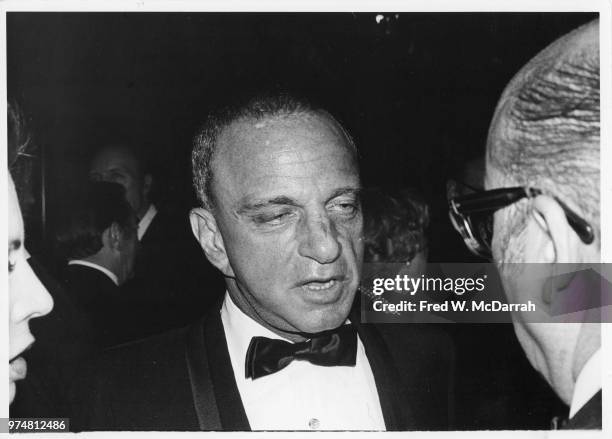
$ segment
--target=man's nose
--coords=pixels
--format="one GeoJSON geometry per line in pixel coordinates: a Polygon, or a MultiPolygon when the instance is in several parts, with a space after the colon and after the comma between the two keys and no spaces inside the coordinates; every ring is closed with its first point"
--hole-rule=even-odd
{"type": "Polygon", "coordinates": [[[330,263],[334,261],[339,257],[341,250],[341,245],[338,239],[338,234],[334,224],[326,216],[319,216],[306,221],[301,231],[302,236],[300,240],[299,251],[300,255],[314,260],[322,264],[330,263]]]}

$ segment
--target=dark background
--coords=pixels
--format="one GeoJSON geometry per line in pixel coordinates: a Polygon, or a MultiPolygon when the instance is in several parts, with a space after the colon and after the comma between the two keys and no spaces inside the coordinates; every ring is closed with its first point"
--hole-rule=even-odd
{"type": "MultiPolygon", "coordinates": [[[[7,67],[9,97],[19,100],[30,118],[36,144],[40,147],[45,170],[46,232],[51,237],[58,208],[78,190],[91,149],[109,140],[126,137],[146,145],[157,174],[157,196],[181,209],[195,205],[189,174],[190,139],[209,108],[248,91],[280,85],[319,100],[344,122],[361,149],[364,184],[380,186],[412,186],[420,192],[432,207],[430,260],[451,262],[465,257],[460,239],[446,221],[445,179],[464,160],[482,153],[495,104],[505,85],[523,64],[557,37],[594,18],[597,14],[539,13],[385,13],[379,23],[375,13],[323,13],[307,14],[267,13],[7,13],[7,67]]],[[[38,235],[45,231],[36,220],[27,222],[32,250],[42,247],[38,235]]]]}
{"type": "MultiPolygon", "coordinates": [[[[430,261],[470,261],[459,236],[451,229],[446,212],[445,181],[469,159],[482,155],[488,127],[497,99],[512,76],[541,49],[566,32],[595,18],[597,14],[535,13],[385,13],[379,21],[375,13],[301,14],[131,13],[7,13],[8,95],[23,105],[38,147],[34,182],[43,186],[31,193],[37,204],[26,213],[29,251],[44,260],[48,253],[56,217],[64,201],[74,195],[85,177],[90,151],[109,140],[125,137],[145,145],[155,166],[158,202],[183,210],[196,203],[190,183],[189,160],[191,136],[209,109],[230,98],[254,90],[282,86],[317,99],[342,120],[354,136],[361,152],[363,181],[366,186],[414,187],[431,206],[430,261]]],[[[456,341],[461,379],[456,390],[471,402],[458,408],[457,418],[469,428],[547,428],[550,415],[563,413],[564,408],[527,363],[510,328],[501,324],[493,327],[454,325],[449,331],[456,341]]]]}

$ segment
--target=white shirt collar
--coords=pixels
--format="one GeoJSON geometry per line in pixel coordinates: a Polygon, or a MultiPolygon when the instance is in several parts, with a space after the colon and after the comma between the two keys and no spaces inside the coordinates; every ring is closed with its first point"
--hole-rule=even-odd
{"type": "Polygon", "coordinates": [[[601,363],[601,349],[598,349],[585,364],[578,376],[575,384],[574,391],[570,407],[569,419],[570,419],[602,388],[601,363]]]}
{"type": "Polygon", "coordinates": [[[152,204],[150,204],[149,208],[139,222],[137,232],[139,242],[146,232],[152,221],[156,215],[157,211],[156,207],[152,204]]]}
{"type": "Polygon", "coordinates": [[[233,302],[228,292],[226,292],[223,304],[220,313],[227,341],[229,353],[233,364],[240,369],[235,371],[237,376],[245,377],[245,364],[244,360],[252,337],[260,336],[275,339],[290,341],[284,338],[265,327],[248,316],[233,302]]]}
{"type": "Polygon", "coordinates": [[[277,373],[254,380],[245,378],[245,358],[252,336],[262,336],[274,339],[285,339],[252,319],[239,309],[226,292],[224,302],[220,312],[235,380],[250,425],[253,430],[307,430],[311,429],[332,430],[367,430],[384,431],[386,427],[378,396],[375,380],[361,341],[358,337],[356,363],[355,367],[318,367],[306,362],[296,361],[277,373]]]}
{"type": "Polygon", "coordinates": [[[83,260],[70,260],[67,265],[80,265],[89,267],[100,271],[109,277],[115,284],[115,285],[119,286],[118,277],[112,272],[106,268],[102,266],[92,262],[83,260]]]}

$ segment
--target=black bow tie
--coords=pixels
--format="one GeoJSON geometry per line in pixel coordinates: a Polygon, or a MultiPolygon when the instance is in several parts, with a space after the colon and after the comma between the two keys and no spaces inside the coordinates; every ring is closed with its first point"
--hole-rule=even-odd
{"type": "Polygon", "coordinates": [[[256,379],[279,371],[287,366],[294,360],[306,360],[313,364],[323,366],[355,366],[356,362],[357,338],[354,325],[347,324],[333,331],[329,331],[307,341],[296,343],[262,337],[253,337],[248,348],[245,367],[246,377],[256,379]]]}

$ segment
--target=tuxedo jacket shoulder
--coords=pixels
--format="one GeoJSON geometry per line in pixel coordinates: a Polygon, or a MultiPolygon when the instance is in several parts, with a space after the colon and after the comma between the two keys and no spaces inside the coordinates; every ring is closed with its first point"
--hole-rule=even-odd
{"type": "Polygon", "coordinates": [[[185,362],[185,335],[188,330],[184,328],[175,330],[143,340],[122,345],[106,350],[85,367],[83,372],[74,383],[71,395],[71,430],[76,431],[86,430],[105,431],[117,430],[128,431],[186,431],[199,429],[194,408],[191,388],[185,362]]]}
{"type": "Polygon", "coordinates": [[[397,373],[395,385],[401,388],[402,397],[409,410],[408,416],[411,422],[403,428],[409,430],[452,430],[454,426],[455,399],[455,349],[451,338],[442,330],[434,324],[379,324],[373,329],[380,334],[391,356],[392,371],[397,373]]]}
{"type": "Polygon", "coordinates": [[[89,312],[94,311],[104,304],[116,299],[119,290],[116,284],[104,273],[94,268],[82,265],[75,264],[66,266],[64,272],[64,279],[68,294],[70,295],[73,302],[84,311],[89,312]]]}
{"type": "Polygon", "coordinates": [[[74,264],[66,266],[64,278],[66,285],[67,291],[73,301],[88,320],[91,327],[93,344],[100,348],[112,346],[132,340],[139,339],[137,318],[142,312],[141,308],[135,306],[116,284],[105,274],[97,269],[86,266],[74,264]]]}

